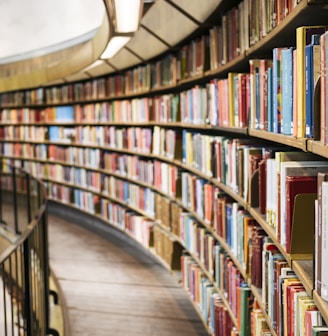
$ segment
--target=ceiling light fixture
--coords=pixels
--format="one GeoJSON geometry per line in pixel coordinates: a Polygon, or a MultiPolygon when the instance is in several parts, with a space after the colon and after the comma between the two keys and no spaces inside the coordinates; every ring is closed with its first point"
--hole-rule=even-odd
{"type": "Polygon", "coordinates": [[[103,59],[107,59],[113,57],[120,49],[124,47],[133,36],[134,32],[138,30],[142,13],[143,7],[143,0],[104,0],[106,7],[108,15],[109,20],[110,36],[108,43],[101,57],[103,59]]]}

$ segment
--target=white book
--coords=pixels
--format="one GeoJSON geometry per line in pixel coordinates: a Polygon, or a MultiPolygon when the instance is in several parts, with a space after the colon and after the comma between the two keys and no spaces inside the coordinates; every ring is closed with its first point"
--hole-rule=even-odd
{"type": "Polygon", "coordinates": [[[322,213],[321,211],[322,219],[322,223],[321,240],[322,238],[321,247],[321,251],[318,252],[321,253],[321,296],[324,300],[328,300],[328,263],[326,258],[328,255],[328,198],[328,181],[323,181],[322,186],[322,213]]]}
{"type": "Polygon", "coordinates": [[[276,168],[276,164],[275,159],[271,158],[269,158],[266,163],[267,167],[266,166],[267,171],[266,178],[266,186],[267,184],[266,193],[266,221],[268,225],[273,226],[272,214],[274,209],[274,204],[273,206],[275,191],[274,193],[275,188],[273,184],[273,180],[276,175],[275,168],[276,168]]]}
{"type": "Polygon", "coordinates": [[[286,161],[280,163],[280,211],[280,243],[284,246],[286,246],[286,184],[286,176],[316,176],[320,172],[328,172],[328,162],[322,161],[286,161]]]}

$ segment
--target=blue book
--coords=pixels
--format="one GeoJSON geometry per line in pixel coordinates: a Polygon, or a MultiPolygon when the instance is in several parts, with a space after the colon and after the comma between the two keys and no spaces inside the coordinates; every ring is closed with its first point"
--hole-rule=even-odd
{"type": "Polygon", "coordinates": [[[232,203],[227,203],[226,206],[226,224],[226,237],[222,237],[227,239],[226,240],[226,241],[229,246],[231,246],[232,240],[232,236],[231,238],[232,232],[232,209],[232,203]]]}
{"type": "Polygon", "coordinates": [[[71,105],[67,106],[57,106],[56,109],[56,121],[59,122],[73,122],[74,120],[74,107],[71,105]]]}
{"type": "Polygon", "coordinates": [[[49,129],[48,133],[49,135],[49,141],[60,141],[60,130],[59,126],[50,126],[49,129]]]}
{"type": "Polygon", "coordinates": [[[281,111],[281,133],[287,135],[293,135],[293,52],[294,48],[292,47],[281,50],[281,55],[281,104],[282,102],[281,111]]]}
{"type": "Polygon", "coordinates": [[[272,98],[273,114],[273,133],[281,133],[281,51],[285,48],[274,48],[273,51],[272,75],[272,83],[273,89],[272,87],[273,94],[272,98]]]}
{"type": "Polygon", "coordinates": [[[314,114],[313,101],[315,82],[319,78],[320,72],[320,34],[315,34],[311,36],[311,43],[305,46],[305,107],[306,111],[305,138],[312,138],[314,129],[313,127],[314,121],[314,114]]]}
{"type": "Polygon", "coordinates": [[[268,99],[268,130],[269,132],[273,132],[273,104],[272,99],[273,95],[272,88],[273,88],[272,81],[272,67],[269,67],[268,70],[267,74],[267,78],[268,84],[267,82],[268,92],[267,91],[268,99]]]}

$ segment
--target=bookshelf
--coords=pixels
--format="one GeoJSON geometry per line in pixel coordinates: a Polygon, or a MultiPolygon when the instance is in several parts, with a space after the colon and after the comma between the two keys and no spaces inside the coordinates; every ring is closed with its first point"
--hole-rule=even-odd
{"type": "Polygon", "coordinates": [[[239,15],[236,22],[245,23],[242,17],[247,11],[250,19],[261,9],[262,1],[232,3],[223,0],[215,15],[225,8],[221,23],[214,29],[210,19],[205,27],[161,56],[119,72],[77,82],[8,91],[0,94],[0,147],[3,158],[20,166],[45,180],[50,200],[92,215],[121,230],[158,256],[169,270],[181,269],[183,286],[189,292],[200,315],[210,334],[217,334],[218,323],[225,321],[229,330],[221,330],[223,335],[247,334],[258,322],[266,335],[282,335],[283,309],[279,310],[278,267],[284,268],[302,284],[308,300],[314,300],[324,322],[328,324],[327,303],[316,290],[313,246],[314,221],[309,217],[309,229],[302,220],[304,214],[313,214],[313,196],[306,195],[294,204],[301,210],[293,215],[290,254],[281,236],[288,230],[278,220],[277,200],[277,184],[270,185],[270,173],[277,177],[277,170],[259,171],[263,158],[272,170],[276,164],[275,152],[297,151],[309,160],[327,161],[328,153],[327,146],[321,140],[303,136],[297,137],[257,128],[253,122],[260,112],[261,101],[256,101],[264,92],[252,91],[250,61],[257,59],[272,59],[273,48],[296,47],[296,27],[305,25],[327,23],[328,8],[324,1],[285,1],[286,11],[278,17],[275,25],[250,21],[257,33],[235,40],[224,37],[226,52],[213,60],[213,49],[203,47],[212,43],[212,35],[232,24],[233,15],[239,15]],[[271,188],[271,194],[260,189],[261,183],[271,188]],[[203,54],[197,55],[195,45],[202,50],[203,54]],[[241,300],[251,302],[250,306],[240,304],[241,300]],[[245,9],[246,4],[260,6],[245,9]],[[244,79],[249,86],[241,86],[244,79]],[[266,200],[264,213],[262,199],[266,200]],[[212,57],[209,64],[206,57],[212,57]]]}

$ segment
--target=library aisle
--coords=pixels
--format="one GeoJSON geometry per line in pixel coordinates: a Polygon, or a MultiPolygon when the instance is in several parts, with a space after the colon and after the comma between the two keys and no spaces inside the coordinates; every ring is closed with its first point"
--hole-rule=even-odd
{"type": "Polygon", "coordinates": [[[182,289],[178,283],[159,262],[131,241],[117,234],[103,234],[99,235],[61,215],[51,212],[49,216],[49,245],[50,265],[57,279],[65,298],[69,331],[67,336],[84,335],[108,336],[135,335],[153,335],[160,336],[173,335],[177,336],[208,335],[186,292],[182,289]]]}

